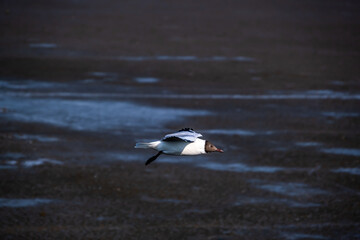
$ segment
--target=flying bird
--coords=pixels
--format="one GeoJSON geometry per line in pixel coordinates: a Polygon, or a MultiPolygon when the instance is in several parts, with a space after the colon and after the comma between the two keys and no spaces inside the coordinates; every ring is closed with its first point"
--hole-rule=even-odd
{"type": "Polygon", "coordinates": [[[145,166],[156,160],[161,154],[174,155],[197,155],[209,153],[214,152],[219,152],[223,153],[223,150],[216,147],[210,142],[199,138],[203,136],[201,134],[197,133],[191,128],[184,128],[175,133],[168,134],[160,140],[151,142],[143,143],[136,143],[135,148],[149,148],[158,151],[158,153],[150,158],[146,161],[145,166]]]}

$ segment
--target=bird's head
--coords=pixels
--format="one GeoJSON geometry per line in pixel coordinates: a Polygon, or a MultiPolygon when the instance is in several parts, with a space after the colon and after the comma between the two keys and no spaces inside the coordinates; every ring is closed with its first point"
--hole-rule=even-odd
{"type": "Polygon", "coordinates": [[[223,153],[224,151],[218,148],[210,142],[208,141],[206,141],[205,145],[205,149],[206,153],[215,152],[219,152],[223,153]]]}

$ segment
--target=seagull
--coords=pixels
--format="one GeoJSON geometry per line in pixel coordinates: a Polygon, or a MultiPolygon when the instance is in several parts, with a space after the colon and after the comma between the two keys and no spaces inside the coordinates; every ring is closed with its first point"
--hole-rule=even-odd
{"type": "Polygon", "coordinates": [[[149,148],[158,151],[158,153],[150,158],[146,161],[145,166],[156,160],[161,154],[174,155],[180,156],[181,155],[197,155],[209,153],[214,152],[218,152],[223,153],[224,151],[216,147],[210,142],[199,138],[203,136],[201,134],[197,133],[191,128],[184,128],[175,133],[168,134],[160,140],[151,142],[141,143],[136,143],[135,148],[141,148],[145,149],[149,148]]]}

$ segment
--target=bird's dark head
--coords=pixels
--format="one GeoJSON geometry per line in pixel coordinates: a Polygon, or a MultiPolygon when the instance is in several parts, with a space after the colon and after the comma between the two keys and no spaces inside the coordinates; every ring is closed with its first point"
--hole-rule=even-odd
{"type": "Polygon", "coordinates": [[[206,141],[205,145],[205,149],[206,153],[215,152],[219,152],[223,153],[224,151],[218,148],[210,142],[208,141],[206,141]]]}

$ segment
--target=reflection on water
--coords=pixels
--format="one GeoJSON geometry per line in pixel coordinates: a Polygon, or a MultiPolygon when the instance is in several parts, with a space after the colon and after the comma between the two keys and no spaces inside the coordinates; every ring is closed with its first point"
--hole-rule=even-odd
{"type": "Polygon", "coordinates": [[[53,202],[54,202],[54,200],[48,199],[39,198],[29,199],[16,199],[4,198],[0,198],[0,207],[21,208],[19,207],[32,207],[43,204],[47,204],[53,202]]]}
{"type": "Polygon", "coordinates": [[[321,149],[321,152],[329,154],[345,155],[359,157],[360,155],[360,149],[341,148],[323,148],[325,149],[321,149]]]}

